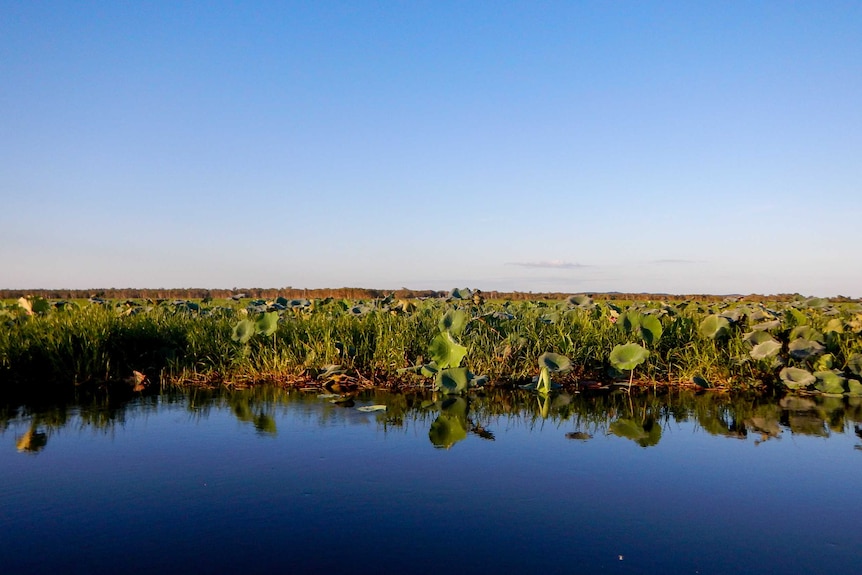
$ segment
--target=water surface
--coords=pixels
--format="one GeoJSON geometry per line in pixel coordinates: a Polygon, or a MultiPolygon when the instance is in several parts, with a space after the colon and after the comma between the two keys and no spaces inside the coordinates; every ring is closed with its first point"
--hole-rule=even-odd
{"type": "Polygon", "coordinates": [[[855,572],[862,563],[862,532],[859,528],[862,402],[852,398],[769,398],[682,394],[629,396],[623,393],[587,396],[559,394],[546,400],[524,392],[496,391],[465,398],[369,393],[338,405],[314,393],[260,388],[247,391],[191,391],[115,402],[105,398],[59,406],[6,406],[0,419],[0,564],[5,572],[51,573],[182,572],[400,572],[699,573],[855,572]],[[357,407],[386,404],[386,411],[362,413],[357,407]]]}

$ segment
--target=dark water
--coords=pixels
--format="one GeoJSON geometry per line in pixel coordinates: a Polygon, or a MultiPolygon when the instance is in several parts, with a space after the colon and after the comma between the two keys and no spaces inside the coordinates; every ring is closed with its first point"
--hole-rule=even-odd
{"type": "Polygon", "coordinates": [[[499,392],[463,399],[376,393],[355,397],[353,405],[335,405],[315,394],[260,388],[250,391],[173,393],[124,403],[90,399],[83,404],[34,408],[7,406],[0,418],[0,569],[4,573],[232,572],[407,573],[854,573],[862,569],[862,431],[862,401],[855,398],[752,398],[704,394],[555,396],[546,402],[528,393],[499,392]],[[387,411],[362,413],[357,406],[387,404],[387,411]]]}

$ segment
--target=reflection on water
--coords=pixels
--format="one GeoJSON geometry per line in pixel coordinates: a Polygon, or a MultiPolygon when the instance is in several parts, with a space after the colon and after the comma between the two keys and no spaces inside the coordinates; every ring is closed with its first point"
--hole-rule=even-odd
{"type": "Polygon", "coordinates": [[[45,448],[52,434],[66,427],[109,431],[125,422],[127,410],[153,412],[167,405],[181,405],[198,419],[206,419],[213,410],[228,409],[238,421],[252,426],[259,435],[278,435],[277,411],[288,406],[312,406],[321,427],[358,407],[370,405],[387,406],[372,417],[355,418],[353,423],[374,421],[384,432],[410,425],[427,425],[429,441],[436,447],[448,449],[471,435],[494,441],[493,426],[501,416],[532,427],[546,421],[570,425],[565,437],[586,441],[596,436],[611,435],[631,440],[642,447],[656,446],[662,440],[662,430],[672,423],[693,422],[695,432],[738,439],[754,438],[754,444],[780,437],[784,433],[827,437],[834,433],[854,433],[862,439],[862,397],[729,395],[721,393],[695,393],[687,390],[658,394],[647,392],[639,394],[606,391],[589,394],[554,393],[547,397],[521,390],[490,389],[466,397],[430,393],[393,393],[381,391],[344,395],[328,395],[264,386],[248,389],[195,389],[167,391],[159,396],[141,397],[129,402],[113,402],[110,397],[90,398],[84,403],[31,406],[6,404],[0,408],[0,434],[12,426],[18,451],[36,454],[45,448]]]}

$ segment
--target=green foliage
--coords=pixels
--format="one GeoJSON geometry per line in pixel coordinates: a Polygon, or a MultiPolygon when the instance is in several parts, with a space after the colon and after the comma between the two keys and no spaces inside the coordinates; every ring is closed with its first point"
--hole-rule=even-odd
{"type": "Polygon", "coordinates": [[[615,346],[610,355],[610,361],[614,368],[621,371],[628,371],[633,370],[647,359],[649,355],[648,351],[638,344],[634,343],[627,343],[629,344],[615,346]]]}

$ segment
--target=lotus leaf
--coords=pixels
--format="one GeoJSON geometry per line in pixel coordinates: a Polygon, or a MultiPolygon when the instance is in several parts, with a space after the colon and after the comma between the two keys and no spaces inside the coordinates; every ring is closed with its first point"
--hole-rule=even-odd
{"type": "Polygon", "coordinates": [[[640,321],[640,328],[639,328],[641,339],[649,345],[653,345],[659,341],[663,333],[661,324],[658,318],[652,315],[642,315],[640,321]]]}
{"type": "Polygon", "coordinates": [[[591,309],[595,305],[593,301],[589,296],[580,294],[581,295],[573,295],[567,298],[567,302],[572,305],[580,308],[587,309],[591,309]]]}
{"type": "Polygon", "coordinates": [[[695,376],[692,378],[692,382],[697,385],[704,388],[710,388],[714,387],[713,384],[706,379],[700,376],[695,376]]]}
{"type": "Polygon", "coordinates": [[[862,377],[862,353],[854,353],[848,358],[847,363],[847,367],[850,371],[852,373],[857,376],[862,377]]]}
{"type": "Polygon", "coordinates": [[[844,391],[844,386],[846,379],[830,369],[829,371],[818,371],[813,374],[817,381],[814,388],[823,393],[834,394],[842,394],[844,391]]]}
{"type": "Polygon", "coordinates": [[[262,315],[255,323],[255,329],[257,333],[266,336],[271,336],[277,331],[278,325],[278,312],[269,312],[262,315]]]}
{"type": "Polygon", "coordinates": [[[444,332],[448,332],[457,336],[462,332],[467,323],[468,315],[462,310],[449,310],[444,314],[439,323],[439,329],[444,332]]]}
{"type": "Polygon", "coordinates": [[[813,363],[813,367],[815,371],[827,371],[833,369],[834,363],[834,356],[828,353],[821,356],[813,363]]]}
{"type": "Polygon", "coordinates": [[[357,411],[364,412],[369,412],[386,411],[387,407],[386,405],[370,405],[368,406],[364,406],[356,407],[357,411]]]}
{"type": "Polygon", "coordinates": [[[822,354],[825,350],[824,346],[820,343],[816,341],[805,339],[795,339],[787,346],[791,357],[798,360],[803,360],[822,354]]]}
{"type": "Polygon", "coordinates": [[[785,320],[792,325],[806,325],[809,321],[807,316],[803,313],[797,310],[798,309],[789,308],[785,310],[785,320]]]}
{"type": "Polygon", "coordinates": [[[824,332],[829,333],[844,333],[844,323],[841,319],[837,318],[831,318],[827,323],[824,329],[824,332]]]}
{"type": "Polygon", "coordinates": [[[804,369],[792,367],[785,367],[780,371],[779,375],[785,386],[791,389],[801,389],[809,386],[817,381],[816,377],[806,370],[804,369]]]}
{"type": "Polygon", "coordinates": [[[781,343],[771,338],[768,340],[758,344],[750,351],[750,356],[756,360],[762,360],[776,356],[780,351],[782,347],[781,343]]]}
{"type": "Polygon", "coordinates": [[[714,314],[707,317],[700,323],[699,330],[704,337],[716,340],[726,338],[730,333],[730,322],[725,318],[714,314]]]}
{"type": "Polygon", "coordinates": [[[248,342],[255,332],[255,324],[251,320],[245,319],[239,322],[233,327],[232,340],[239,343],[244,344],[248,342]]]}
{"type": "Polygon", "coordinates": [[[470,382],[469,371],[465,368],[452,368],[439,371],[436,378],[436,390],[452,394],[464,392],[469,386],[470,382]]]}
{"type": "Polygon", "coordinates": [[[610,355],[610,361],[613,367],[621,371],[626,371],[633,370],[647,359],[649,352],[637,343],[628,343],[628,344],[615,346],[610,355]]]}
{"type": "Polygon", "coordinates": [[[862,382],[854,379],[848,379],[847,382],[848,391],[849,395],[854,396],[862,396],[862,382]]]}
{"type": "Polygon", "coordinates": [[[764,331],[752,331],[744,334],[742,339],[748,343],[753,347],[765,342],[771,341],[775,341],[773,337],[769,334],[764,331]]]}
{"type": "Polygon", "coordinates": [[[773,320],[751,326],[751,330],[756,330],[765,331],[780,328],[781,326],[781,320],[773,320]]]}
{"type": "Polygon", "coordinates": [[[459,288],[455,288],[451,290],[449,295],[449,299],[453,299],[468,300],[472,299],[473,295],[469,288],[465,288],[461,289],[459,288]]]}
{"type": "Polygon", "coordinates": [[[432,360],[438,367],[443,369],[451,367],[457,367],[461,362],[467,353],[467,348],[456,342],[448,332],[444,332],[437,335],[431,342],[429,346],[429,354],[432,360]]]}
{"type": "Polygon", "coordinates": [[[551,372],[561,372],[571,370],[571,361],[565,356],[547,351],[538,358],[540,368],[547,369],[551,372]]]}
{"type": "Polygon", "coordinates": [[[800,325],[793,328],[790,333],[789,338],[790,340],[799,339],[805,339],[817,341],[821,343],[823,342],[823,334],[817,330],[807,325],[800,325]]]}

